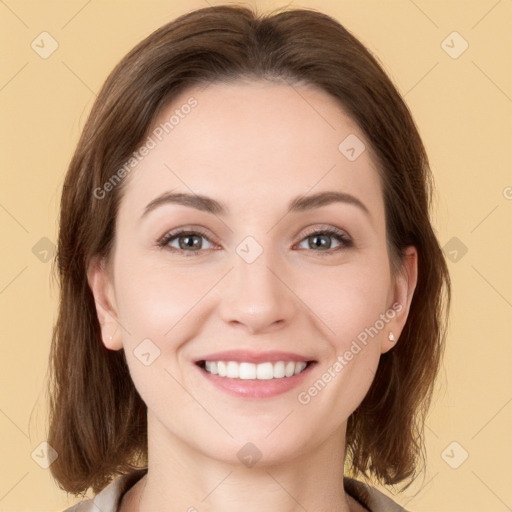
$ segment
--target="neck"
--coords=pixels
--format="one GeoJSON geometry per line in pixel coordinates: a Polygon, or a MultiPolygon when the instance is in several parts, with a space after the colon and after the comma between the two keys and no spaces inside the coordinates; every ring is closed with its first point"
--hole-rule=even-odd
{"type": "Polygon", "coordinates": [[[148,473],[127,493],[120,508],[124,512],[146,512],[154,510],[165,512],[187,511],[192,512],[212,511],[233,512],[241,510],[248,512],[259,512],[263,510],[270,512],[295,512],[299,510],[313,510],[329,512],[350,512],[358,509],[357,504],[343,489],[343,466],[345,442],[345,432],[337,431],[322,444],[290,460],[277,464],[248,467],[211,458],[183,443],[168,432],[158,420],[148,414],[148,473]]]}

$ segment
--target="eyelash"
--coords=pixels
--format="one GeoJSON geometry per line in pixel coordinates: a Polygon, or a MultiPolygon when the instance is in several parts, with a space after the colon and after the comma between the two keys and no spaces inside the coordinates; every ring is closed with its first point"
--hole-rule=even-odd
{"type": "MultiPolygon", "coordinates": [[[[192,230],[181,229],[167,233],[157,242],[157,246],[163,249],[166,248],[172,252],[178,252],[185,253],[185,257],[198,256],[206,250],[195,250],[187,251],[168,246],[169,242],[183,235],[199,235],[205,238],[211,243],[213,243],[207,234],[199,229],[192,230]]],[[[316,235],[327,235],[336,239],[343,244],[336,248],[332,249],[315,251],[314,249],[306,249],[311,251],[320,253],[321,256],[328,256],[340,250],[353,247],[353,241],[346,236],[342,231],[335,228],[317,228],[304,236],[300,241],[301,242],[310,237],[316,235]]]]}

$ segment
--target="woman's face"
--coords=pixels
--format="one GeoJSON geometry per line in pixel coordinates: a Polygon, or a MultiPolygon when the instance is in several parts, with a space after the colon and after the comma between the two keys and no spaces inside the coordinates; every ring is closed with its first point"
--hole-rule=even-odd
{"type": "Polygon", "coordinates": [[[408,259],[409,279],[392,280],[387,250],[382,188],[363,133],[330,96],[317,88],[269,82],[239,82],[186,90],[161,112],[127,178],[117,218],[115,245],[106,271],[94,266],[90,275],[106,346],[113,350],[124,348],[133,382],[148,408],[155,434],[219,460],[238,462],[261,457],[261,463],[289,460],[335,437],[342,441],[347,419],[362,401],[374,377],[381,354],[394,346],[387,336],[392,331],[397,340],[403,327],[415,284],[415,253],[408,259]]]}

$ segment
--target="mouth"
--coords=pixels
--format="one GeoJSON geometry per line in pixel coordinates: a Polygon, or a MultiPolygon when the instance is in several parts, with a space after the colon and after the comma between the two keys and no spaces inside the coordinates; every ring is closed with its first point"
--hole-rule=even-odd
{"type": "Polygon", "coordinates": [[[251,362],[246,361],[240,362],[236,361],[208,360],[200,360],[196,364],[206,372],[212,375],[216,375],[221,378],[247,380],[261,380],[284,379],[290,378],[303,372],[315,362],[313,361],[281,361],[273,362],[269,361],[256,364],[251,362]]]}
{"type": "Polygon", "coordinates": [[[238,350],[205,355],[194,363],[202,379],[206,381],[209,390],[219,390],[233,397],[247,399],[260,399],[274,397],[292,390],[300,385],[318,362],[300,355],[287,352],[274,352],[256,353],[248,351],[238,350]]]}

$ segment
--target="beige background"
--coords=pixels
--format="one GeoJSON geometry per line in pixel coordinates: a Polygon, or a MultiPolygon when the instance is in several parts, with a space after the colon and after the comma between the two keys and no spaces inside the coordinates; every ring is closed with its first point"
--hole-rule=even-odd
{"type": "MultiPolygon", "coordinates": [[[[446,357],[427,431],[428,468],[424,478],[395,499],[413,512],[500,511],[512,510],[511,470],[512,384],[511,376],[512,250],[512,175],[511,171],[512,55],[512,1],[504,0],[452,2],[430,1],[292,1],[291,6],[315,7],[337,18],[375,53],[411,108],[429,154],[437,185],[435,225],[450,260],[454,297],[446,357]]],[[[0,511],[60,511],[76,501],[58,489],[47,469],[42,468],[46,423],[45,381],[52,324],[56,318],[57,288],[50,281],[52,247],[56,240],[58,203],[64,173],[96,93],[112,68],[129,49],[156,28],[189,10],[219,3],[212,0],[182,1],[24,1],[0,0],[0,33],[3,63],[0,69],[1,153],[0,221],[2,225],[0,283],[1,338],[0,381],[0,511]],[[31,43],[51,49],[49,36],[38,36],[46,31],[58,42],[58,49],[45,60],[32,48],[31,43]]],[[[262,9],[286,5],[278,1],[251,1],[262,9]]]]}

